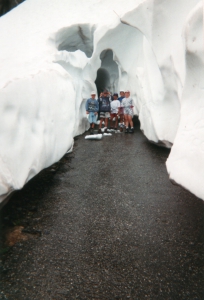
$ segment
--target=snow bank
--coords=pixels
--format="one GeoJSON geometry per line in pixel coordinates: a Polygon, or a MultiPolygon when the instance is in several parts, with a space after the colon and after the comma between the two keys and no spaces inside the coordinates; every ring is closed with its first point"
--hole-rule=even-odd
{"type": "MultiPolygon", "coordinates": [[[[0,111],[1,115],[0,122],[0,202],[12,191],[20,188],[41,170],[59,160],[73,146],[73,137],[85,131],[88,127],[84,104],[90,93],[94,89],[99,91],[105,87],[116,93],[120,87],[130,89],[135,105],[135,112],[139,117],[144,134],[153,142],[169,147],[175,143],[167,165],[171,178],[195,193],[198,188],[193,182],[189,188],[189,181],[186,177],[186,170],[189,170],[189,176],[198,171],[197,164],[201,165],[203,146],[199,148],[198,142],[193,142],[195,151],[199,149],[196,155],[184,154],[182,147],[190,151],[192,144],[188,145],[189,141],[188,135],[197,137],[201,135],[199,114],[201,119],[201,94],[203,94],[203,82],[197,80],[203,67],[201,40],[202,31],[201,18],[202,3],[197,0],[163,1],[143,0],[82,0],[78,1],[64,0],[27,0],[16,8],[0,19],[0,111]],[[178,173],[179,165],[185,165],[184,171],[178,173]],[[184,132],[186,121],[189,128],[184,132]],[[200,113],[195,113],[198,108],[200,113]]],[[[204,190],[200,187],[199,197],[204,198],[204,190]]]]}
{"type": "Polygon", "coordinates": [[[204,186],[203,182],[204,174],[204,55],[203,22],[203,7],[201,2],[195,8],[189,15],[185,27],[185,37],[186,49],[185,53],[186,69],[186,74],[184,87],[181,102],[182,102],[181,111],[181,118],[178,130],[170,156],[167,162],[167,169],[170,175],[170,178],[194,193],[197,196],[204,199],[204,186]]]}

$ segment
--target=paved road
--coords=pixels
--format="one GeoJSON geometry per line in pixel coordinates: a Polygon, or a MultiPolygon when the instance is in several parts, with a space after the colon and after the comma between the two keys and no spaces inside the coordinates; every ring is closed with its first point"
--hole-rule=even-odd
{"type": "Polygon", "coordinates": [[[19,242],[9,249],[3,246],[2,265],[2,291],[0,299],[36,300],[81,299],[204,299],[204,202],[178,186],[172,185],[169,181],[165,166],[169,151],[150,144],[142,134],[137,126],[134,134],[115,134],[110,137],[105,137],[100,141],[85,140],[84,135],[77,138],[73,153],[66,155],[60,162],[37,176],[21,191],[16,193],[3,210],[1,221],[2,231],[9,226],[23,226],[30,239],[19,242]]]}

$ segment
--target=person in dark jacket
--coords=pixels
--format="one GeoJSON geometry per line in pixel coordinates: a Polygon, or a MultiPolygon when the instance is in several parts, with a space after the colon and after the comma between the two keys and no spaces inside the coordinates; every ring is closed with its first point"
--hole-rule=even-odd
{"type": "Polygon", "coordinates": [[[106,133],[107,133],[108,121],[108,120],[110,117],[110,111],[111,107],[110,105],[111,101],[111,97],[110,93],[106,90],[104,90],[102,95],[103,96],[98,99],[99,104],[100,120],[99,128],[98,133],[101,133],[101,129],[103,121],[105,122],[105,126],[104,128],[106,133]]]}

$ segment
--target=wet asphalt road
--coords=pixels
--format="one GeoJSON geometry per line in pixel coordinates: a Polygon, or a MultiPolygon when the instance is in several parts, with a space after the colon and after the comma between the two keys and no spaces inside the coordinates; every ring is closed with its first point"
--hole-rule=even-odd
{"type": "Polygon", "coordinates": [[[105,137],[100,141],[85,140],[84,135],[77,138],[73,153],[67,155],[57,164],[39,174],[21,191],[17,192],[2,211],[1,222],[2,233],[7,226],[22,225],[27,232],[33,233],[33,238],[18,243],[8,249],[3,244],[1,272],[1,290],[0,299],[36,300],[83,299],[204,299],[204,202],[180,187],[170,184],[164,163],[169,155],[169,150],[150,144],[137,127],[134,134],[114,134],[110,137],[105,137]]]}

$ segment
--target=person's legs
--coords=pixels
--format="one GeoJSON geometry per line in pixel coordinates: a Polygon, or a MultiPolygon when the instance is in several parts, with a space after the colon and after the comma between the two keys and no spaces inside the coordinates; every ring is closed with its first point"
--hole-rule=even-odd
{"type": "Polygon", "coordinates": [[[114,115],[112,113],[110,116],[110,129],[114,128],[113,127],[113,119],[114,115]]]}
{"type": "Polygon", "coordinates": [[[120,128],[120,132],[123,132],[124,122],[124,114],[120,114],[120,119],[119,124],[120,128]]]}
{"type": "Polygon", "coordinates": [[[105,119],[104,118],[100,118],[100,122],[99,126],[100,130],[102,127],[102,123],[105,119]]]}
{"type": "Polygon", "coordinates": [[[88,117],[90,125],[90,129],[88,130],[90,130],[90,134],[93,134],[93,126],[92,128],[93,124],[93,114],[94,113],[90,112],[88,117]]]}
{"type": "Polygon", "coordinates": [[[104,115],[103,117],[101,112],[101,115],[100,120],[98,133],[101,133],[102,123],[104,121],[105,121],[104,115]]]}
{"type": "Polygon", "coordinates": [[[90,124],[91,128],[91,130],[90,134],[93,134],[94,132],[94,128],[96,123],[97,125],[97,117],[93,112],[92,117],[92,123],[90,124]]]}
{"type": "Polygon", "coordinates": [[[113,129],[114,127],[117,128],[118,126],[118,118],[116,113],[114,113],[110,115],[110,129],[113,129]],[[115,121],[114,121],[112,120],[115,118],[115,121]],[[115,126],[114,123],[114,122],[115,122],[115,126]]]}
{"type": "Polygon", "coordinates": [[[128,115],[128,123],[130,124],[131,128],[133,128],[133,124],[132,117],[131,115],[128,115]]]}
{"type": "Polygon", "coordinates": [[[96,123],[97,125],[97,115],[94,113],[92,117],[92,128],[96,127],[95,126],[96,123]]]}
{"type": "Polygon", "coordinates": [[[93,123],[90,123],[90,133],[92,136],[93,132],[93,123]]]}
{"type": "Polygon", "coordinates": [[[94,112],[90,112],[89,115],[90,129],[90,134],[93,134],[94,124],[96,120],[96,116],[95,116],[94,112]]]}
{"type": "Polygon", "coordinates": [[[118,117],[116,113],[115,115],[115,129],[117,129],[118,125],[118,117]]]}
{"type": "Polygon", "coordinates": [[[132,115],[128,115],[128,122],[130,125],[131,126],[130,133],[133,133],[134,131],[133,123],[132,119],[132,115]]]}
{"type": "Polygon", "coordinates": [[[108,118],[105,118],[105,132],[107,132],[108,122],[108,118]]]}
{"type": "Polygon", "coordinates": [[[124,114],[125,126],[126,128],[125,133],[128,133],[129,132],[129,128],[128,130],[129,126],[128,119],[128,115],[126,114],[124,114]]]}
{"type": "Polygon", "coordinates": [[[91,134],[92,128],[92,118],[91,111],[88,115],[88,119],[90,126],[89,130],[91,134]]]}
{"type": "Polygon", "coordinates": [[[107,133],[108,123],[108,121],[110,117],[110,113],[109,112],[105,112],[104,114],[105,122],[105,128],[104,126],[105,131],[103,131],[107,133]]]}

